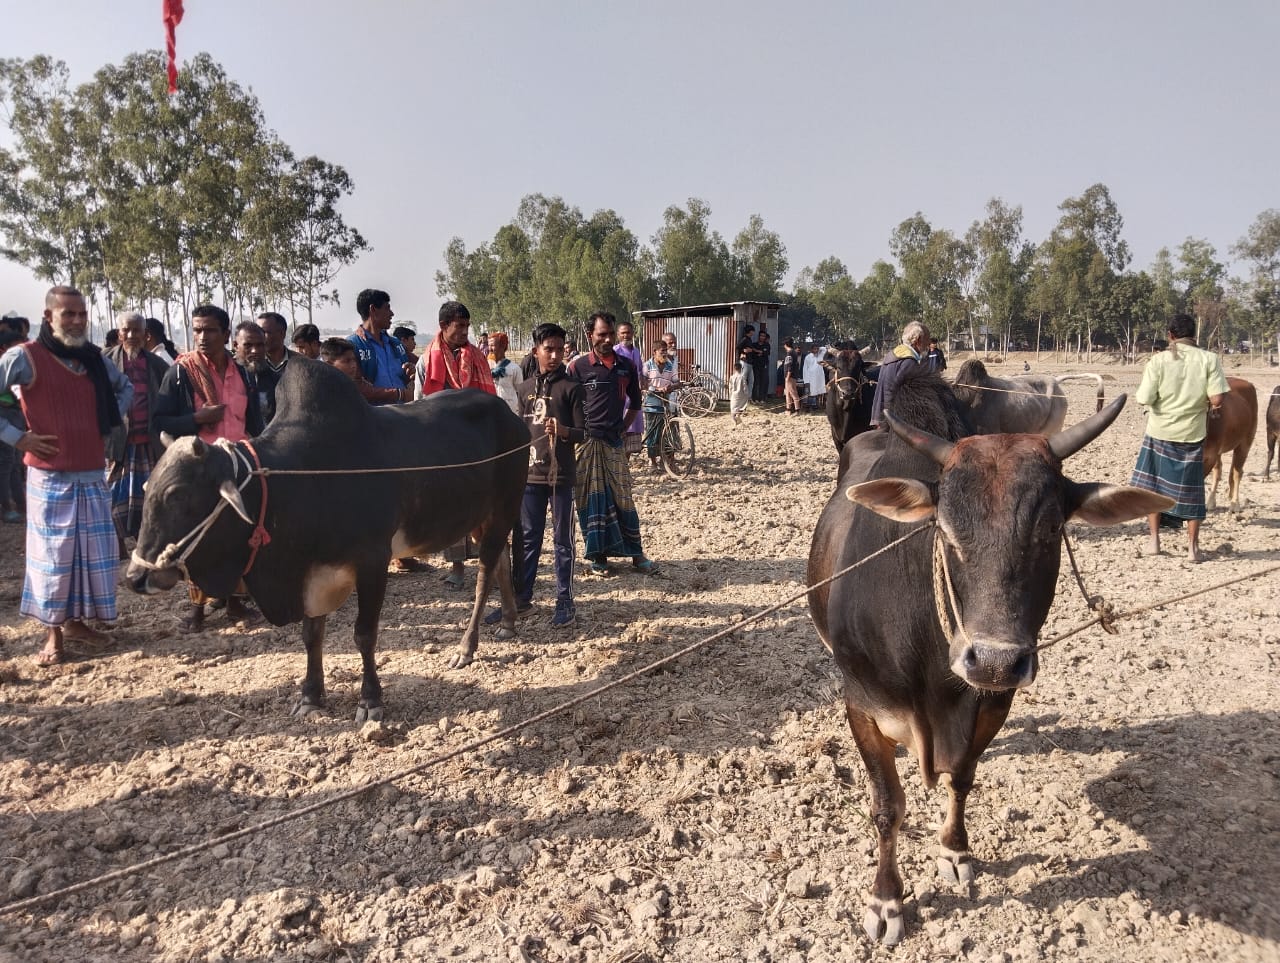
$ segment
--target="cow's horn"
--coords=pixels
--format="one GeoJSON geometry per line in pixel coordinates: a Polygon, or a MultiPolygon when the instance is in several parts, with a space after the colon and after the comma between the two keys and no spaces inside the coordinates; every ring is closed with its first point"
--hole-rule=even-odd
{"type": "Polygon", "coordinates": [[[1061,460],[1067,459],[1098,437],[1117,417],[1127,401],[1127,394],[1120,394],[1117,398],[1100,411],[1048,439],[1050,450],[1061,460]]]}
{"type": "Polygon", "coordinates": [[[162,431],[160,435],[162,446],[166,449],[171,446],[175,440],[175,437],[166,432],[162,431]]]}
{"type": "Polygon", "coordinates": [[[944,465],[949,457],[954,447],[953,443],[930,433],[906,424],[889,413],[884,411],[883,416],[896,434],[915,449],[927,455],[940,465],[944,465]]]}
{"type": "Polygon", "coordinates": [[[195,455],[202,458],[206,456],[208,452],[208,444],[198,437],[193,440],[192,450],[195,455]]]}
{"type": "Polygon", "coordinates": [[[227,502],[246,523],[255,524],[246,509],[242,499],[241,494],[232,481],[224,480],[221,485],[219,491],[220,496],[227,502]]]}

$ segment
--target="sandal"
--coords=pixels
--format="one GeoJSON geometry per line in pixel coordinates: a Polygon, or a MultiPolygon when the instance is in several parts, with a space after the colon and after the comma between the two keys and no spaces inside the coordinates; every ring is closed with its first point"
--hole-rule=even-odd
{"type": "Polygon", "coordinates": [[[41,667],[52,667],[60,665],[68,661],[68,656],[65,651],[51,652],[42,649],[35,657],[35,664],[41,667]]]}
{"type": "Polygon", "coordinates": [[[599,576],[607,576],[611,574],[611,570],[607,563],[603,561],[591,561],[589,567],[592,574],[599,576]]]}
{"type": "Polygon", "coordinates": [[[642,574],[656,574],[659,570],[658,564],[644,556],[633,559],[632,565],[634,569],[642,574]]]}

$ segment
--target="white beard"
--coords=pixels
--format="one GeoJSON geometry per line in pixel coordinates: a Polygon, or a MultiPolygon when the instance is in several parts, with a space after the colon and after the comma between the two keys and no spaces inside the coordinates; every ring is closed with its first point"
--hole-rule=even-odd
{"type": "Polygon", "coordinates": [[[52,331],[53,337],[68,348],[78,348],[83,346],[88,343],[88,335],[72,336],[53,327],[52,331]]]}

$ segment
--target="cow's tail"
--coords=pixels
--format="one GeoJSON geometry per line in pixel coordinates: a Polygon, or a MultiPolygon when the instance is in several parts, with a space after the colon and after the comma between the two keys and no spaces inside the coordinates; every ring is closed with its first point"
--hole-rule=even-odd
{"type": "Polygon", "coordinates": [[[517,590],[523,583],[524,548],[521,515],[517,514],[512,525],[510,546],[511,558],[510,568],[513,592],[517,590]]]}
{"type": "Polygon", "coordinates": [[[1077,374],[1059,376],[1057,380],[1061,383],[1067,383],[1075,381],[1090,381],[1096,383],[1096,411],[1101,411],[1104,406],[1105,398],[1105,393],[1103,377],[1095,373],[1081,373],[1077,374]]]}

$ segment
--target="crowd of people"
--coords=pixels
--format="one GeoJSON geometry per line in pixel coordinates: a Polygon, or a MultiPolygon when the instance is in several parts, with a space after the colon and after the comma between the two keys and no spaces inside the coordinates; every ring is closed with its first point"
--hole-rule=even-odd
{"type": "MultiPolygon", "coordinates": [[[[579,354],[564,327],[539,324],[523,364],[511,360],[508,334],[484,332],[472,343],[470,311],[456,300],[440,306],[437,333],[420,350],[413,327],[396,326],[389,293],[367,288],[355,299],[360,324],[350,336],[323,339],[313,323],[296,326],[289,349],[287,319],[273,311],[235,325],[222,307],[201,304],[191,312],[192,349],[179,353],[160,322],[133,311],[120,313],[106,351],[89,342],[87,301],[74,287],[50,288],[35,338],[25,318],[0,318],[0,508],[5,522],[27,521],[27,561],[20,611],[43,624],[46,638],[36,660],[45,666],[63,662],[69,645],[98,649],[109,639],[89,623],[115,620],[117,568],[139,534],[146,481],[161,454],[161,436],[194,436],[210,443],[238,443],[258,435],[276,415],[276,388],[292,358],[318,360],[346,374],[369,405],[395,405],[449,390],[479,390],[501,398],[531,429],[530,469],[522,506],[523,566],[515,597],[521,614],[531,609],[548,514],[551,518],[556,596],[552,625],[564,628],[577,619],[572,586],[579,535],[589,571],[609,577],[614,559],[630,560],[633,570],[650,575],[659,569],[644,551],[629,458],[643,450],[657,466],[669,397],[681,384],[675,332],[665,332],[643,360],[630,323],[601,310],[586,323],[587,350],[579,354]]],[[[1150,409],[1148,431],[1130,483],[1173,496],[1177,504],[1166,516],[1151,516],[1148,552],[1160,552],[1160,528],[1174,519],[1189,521],[1190,557],[1199,559],[1198,530],[1204,511],[1202,452],[1207,422],[1228,390],[1218,357],[1194,345],[1194,321],[1181,314],[1170,323],[1170,346],[1149,362],[1136,398],[1150,409]]],[[[942,372],[947,360],[923,324],[912,322],[880,364],[871,418],[878,425],[906,373],[916,365],[942,372]]],[[[772,352],[769,332],[745,326],[729,382],[730,415],[736,424],[750,401],[767,399],[772,352]]],[[[827,386],[821,346],[802,353],[785,337],[774,374],[789,416],[820,403],[827,386]]],[[[242,584],[228,599],[209,599],[192,584],[181,626],[198,631],[211,606],[234,620],[258,620],[242,584]]],[[[446,550],[446,583],[461,589],[474,547],[466,540],[446,550]]],[[[409,558],[392,561],[401,572],[430,568],[425,561],[409,558]]]]}

